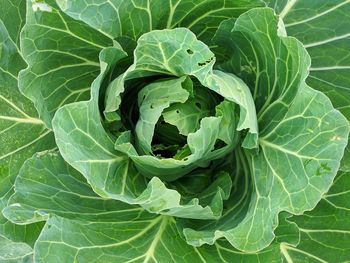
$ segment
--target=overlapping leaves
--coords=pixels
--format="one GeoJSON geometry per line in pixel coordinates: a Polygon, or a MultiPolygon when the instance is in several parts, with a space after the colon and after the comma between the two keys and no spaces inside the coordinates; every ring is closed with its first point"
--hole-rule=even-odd
{"type": "MultiPolygon", "coordinates": [[[[18,89],[18,72],[26,66],[19,51],[19,32],[23,24],[23,1],[17,1],[11,2],[7,1],[0,1],[1,8],[0,17],[8,17],[4,24],[0,19],[0,146],[0,210],[7,206],[9,198],[14,192],[13,185],[20,168],[26,159],[30,158],[34,153],[55,147],[52,132],[46,129],[43,122],[38,117],[36,111],[32,103],[21,94],[18,89]]],[[[41,230],[42,224],[26,225],[17,225],[10,222],[0,212],[0,233],[1,245],[0,260],[4,262],[18,262],[32,259],[32,248],[41,230]]]]}
{"type": "MultiPolygon", "coordinates": [[[[60,152],[46,152],[29,159],[21,170],[15,185],[15,194],[8,200],[13,191],[12,184],[21,164],[35,152],[53,147],[49,132],[38,118],[31,104],[21,97],[17,89],[17,73],[26,66],[17,49],[19,30],[23,24],[23,1],[4,5],[17,23],[12,27],[8,15],[1,28],[1,77],[6,81],[1,96],[5,102],[2,134],[11,133],[20,145],[8,153],[8,137],[4,137],[5,152],[1,175],[4,179],[4,215],[15,224],[32,224],[40,231],[40,221],[48,221],[35,247],[35,261],[40,262],[107,261],[125,262],[142,261],[204,262],[261,261],[275,262],[301,260],[332,261],[336,253],[341,261],[348,260],[348,228],[347,212],[348,173],[339,172],[330,191],[326,194],[335,177],[348,139],[348,122],[332,105],[326,96],[312,88],[319,89],[330,97],[335,107],[348,117],[346,95],[347,89],[347,14],[340,24],[336,21],[334,13],[346,14],[349,1],[336,1],[330,6],[301,1],[171,1],[158,5],[158,1],[98,1],[64,1],[27,1],[26,25],[21,36],[22,53],[29,67],[20,73],[20,88],[34,103],[46,125],[50,128],[52,118],[56,111],[53,127],[60,152]],[[192,142],[193,158],[183,172],[175,172],[191,152],[185,148],[173,159],[164,159],[153,156],[152,137],[157,136],[169,128],[158,129],[159,118],[177,128],[182,136],[198,135],[192,142]],[[145,87],[138,100],[143,115],[135,127],[125,127],[123,101],[132,102],[138,96],[126,96],[131,81],[146,77],[152,79],[149,90],[160,90],[151,94],[145,87]],[[38,126],[45,135],[21,145],[17,125],[38,126]],[[243,12],[264,2],[275,9],[286,22],[286,27],[269,8],[253,9],[237,18],[243,12]],[[211,91],[226,99],[203,104],[201,98],[212,95],[211,91]],[[194,109],[198,110],[193,119],[176,119],[179,113],[184,115],[194,109]],[[222,140],[228,147],[215,155],[216,139],[222,140]],[[311,55],[312,63],[309,74],[310,59],[302,44],[294,38],[286,37],[286,32],[301,40],[311,55]],[[90,91],[92,99],[61,107],[67,103],[88,99],[90,91]],[[206,95],[197,89],[205,87],[211,90],[206,95]],[[170,30],[148,31],[174,27],[188,27],[170,30]],[[21,66],[15,69],[10,64],[11,59],[21,66]],[[205,111],[202,115],[196,106],[198,102],[205,111]],[[177,89],[182,95],[178,97],[171,94],[177,89]],[[260,252],[249,254],[236,251],[233,247],[246,252],[260,252]],[[161,74],[167,77],[153,82],[161,74]],[[204,137],[209,133],[213,135],[211,139],[204,137]],[[208,150],[202,149],[201,144],[207,145],[208,150]],[[159,100],[163,94],[167,100],[159,100]]],[[[15,237],[9,231],[14,224],[6,222],[0,233],[2,246],[8,251],[3,258],[7,263],[32,259],[32,249],[23,242],[27,238],[15,237]],[[22,252],[15,256],[11,252],[15,246],[22,252]]],[[[349,171],[348,149],[340,169],[349,171]]],[[[163,140],[178,140],[177,133],[169,133],[163,140]]]]}
{"type": "MultiPolygon", "coordinates": [[[[217,36],[226,35],[225,41],[237,42],[239,46],[253,48],[252,53],[242,50],[240,56],[249,58],[239,60],[240,67],[251,68],[252,73],[243,78],[252,78],[253,88],[252,93],[261,99],[260,93],[268,94],[265,104],[261,104],[257,99],[260,132],[259,139],[260,149],[259,153],[249,153],[243,150],[243,155],[249,167],[244,171],[253,178],[253,186],[249,189],[251,196],[243,193],[246,202],[227,208],[220,220],[211,222],[180,221],[187,242],[193,245],[207,243],[212,244],[217,238],[224,237],[234,246],[242,250],[255,251],[266,247],[274,238],[273,230],[276,226],[277,214],[283,210],[293,213],[300,213],[313,207],[328,188],[339,166],[339,161],[346,143],[348,129],[346,121],[331,105],[325,96],[307,87],[304,81],[307,74],[308,58],[300,43],[294,39],[277,35],[278,20],[270,9],[254,9],[241,16],[236,22],[228,21],[222,25],[217,36]],[[237,208],[244,212],[236,220],[232,220],[237,212],[237,208]],[[261,66],[268,75],[252,70],[261,66]],[[287,75],[285,79],[276,77],[283,73],[287,75]],[[249,60],[250,54],[255,54],[255,60],[249,60]],[[267,45],[254,44],[265,41],[267,45]],[[292,178],[298,182],[290,185],[292,178]],[[254,32],[259,28],[260,35],[254,32]],[[275,113],[277,107],[280,113],[275,113]]],[[[129,136],[123,134],[116,140],[116,150],[113,142],[101,123],[98,102],[99,90],[111,67],[126,55],[118,46],[104,50],[100,55],[102,70],[100,76],[93,82],[92,99],[88,102],[81,102],[62,107],[56,115],[53,125],[59,148],[65,159],[85,176],[95,191],[104,197],[116,199],[132,204],[139,204],[149,211],[180,217],[208,219],[216,214],[213,209],[228,198],[228,192],[222,192],[223,186],[214,189],[221,197],[214,197],[215,202],[211,206],[200,206],[195,198],[185,205],[180,205],[180,195],[175,190],[169,189],[155,176],[148,184],[144,176],[146,170],[159,169],[151,175],[162,174],[166,166],[154,164],[165,162],[156,158],[144,156],[137,157],[136,151],[130,152],[129,136]],[[153,158],[153,163],[148,163],[147,158],[153,158]],[[127,156],[117,152],[124,151],[127,156]]],[[[213,53],[186,29],[176,29],[149,33],[140,38],[135,53],[135,62],[118,83],[122,85],[125,80],[162,73],[178,77],[185,76],[194,76],[205,86],[215,91],[227,99],[241,106],[239,129],[248,128],[252,135],[257,133],[257,128],[244,122],[254,120],[248,110],[255,110],[250,100],[241,101],[237,100],[239,90],[244,90],[244,84],[231,75],[213,70],[213,53]],[[229,90],[233,86],[238,86],[237,91],[229,90]],[[186,58],[190,63],[181,64],[186,58]]],[[[234,74],[236,67],[230,56],[224,54],[222,68],[227,70],[231,66],[234,74]]],[[[252,147],[257,138],[256,134],[254,139],[247,139],[252,147]]],[[[251,94],[248,90],[244,94],[251,94]]]]}

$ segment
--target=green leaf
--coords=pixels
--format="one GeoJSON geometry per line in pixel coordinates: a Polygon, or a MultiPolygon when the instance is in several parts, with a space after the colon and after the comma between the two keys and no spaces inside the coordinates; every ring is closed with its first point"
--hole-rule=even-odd
{"type": "Polygon", "coordinates": [[[341,172],[337,176],[330,190],[322,198],[316,207],[311,211],[307,212],[303,215],[298,216],[294,216],[288,220],[296,223],[301,233],[301,237],[300,242],[297,247],[291,247],[285,244],[281,245],[282,251],[287,262],[345,262],[349,259],[350,249],[350,231],[350,206],[348,201],[350,197],[350,174],[341,172]]]}
{"type": "MultiPolygon", "coordinates": [[[[11,205],[5,209],[6,215],[18,223],[24,224],[44,220],[48,220],[35,246],[35,262],[54,262],[58,260],[66,262],[91,262],[130,261],[187,262],[199,261],[216,262],[219,257],[225,262],[230,262],[234,259],[247,260],[243,262],[250,262],[261,259],[280,259],[275,246],[255,255],[244,255],[238,251],[234,250],[227,243],[219,241],[214,247],[205,246],[198,249],[189,245],[180,237],[173,218],[166,216],[159,216],[145,212],[142,208],[128,205],[114,200],[107,200],[96,195],[78,172],[73,169],[55,152],[45,152],[36,155],[26,162],[16,183],[16,192],[11,201],[11,205]]],[[[288,229],[287,225],[284,229],[288,229]]]]}
{"type": "Polygon", "coordinates": [[[135,260],[177,262],[192,262],[196,260],[208,262],[217,262],[218,258],[223,262],[237,261],[250,263],[255,262],[281,262],[283,257],[287,260],[297,261],[304,260],[306,256],[311,260],[315,259],[315,249],[321,252],[321,260],[328,261],[333,260],[332,247],[319,245],[325,242],[333,242],[338,239],[341,244],[336,252],[340,259],[346,260],[348,246],[346,242],[349,220],[342,215],[348,211],[348,174],[339,174],[334,185],[313,212],[291,218],[286,214],[281,214],[279,218],[280,224],[275,231],[277,239],[271,246],[258,253],[245,254],[232,248],[228,242],[218,241],[212,246],[193,247],[185,243],[181,238],[172,218],[165,216],[157,216],[147,213],[140,208],[127,205],[117,201],[109,200],[99,197],[93,192],[80,174],[65,163],[63,159],[55,152],[46,152],[37,155],[27,161],[16,183],[16,194],[12,197],[11,204],[5,211],[7,216],[14,219],[18,223],[30,223],[34,221],[48,220],[35,248],[37,262],[57,262],[58,258],[66,262],[83,261],[121,261],[125,262],[135,260]],[[299,241],[299,229],[302,234],[301,242],[298,246],[294,247],[299,241]],[[306,235],[312,235],[313,239],[309,239],[306,235]]]}
{"type": "Polygon", "coordinates": [[[121,76],[119,76],[110,83],[107,88],[105,96],[104,105],[105,105],[104,112],[105,117],[107,121],[111,122],[115,121],[119,122],[121,120],[120,113],[116,113],[119,109],[121,102],[121,95],[124,91],[124,86],[123,86],[119,84],[122,80],[121,76]]]}
{"type": "Polygon", "coordinates": [[[186,244],[181,238],[171,217],[154,215],[148,213],[140,207],[131,206],[114,200],[101,198],[96,195],[78,172],[73,169],[55,152],[45,152],[36,155],[25,163],[16,183],[16,193],[11,199],[11,205],[5,209],[5,215],[16,223],[25,224],[44,220],[48,221],[35,247],[36,262],[57,262],[58,258],[66,262],[83,261],[122,261],[142,259],[151,261],[156,259],[160,261],[166,258],[173,262],[183,259],[187,262],[201,258],[196,249],[186,244]],[[144,242],[151,239],[153,242],[144,242]]]}
{"type": "Polygon", "coordinates": [[[343,112],[350,119],[350,76],[350,59],[348,56],[348,50],[350,46],[348,39],[350,35],[350,2],[346,0],[337,0],[327,3],[322,4],[311,1],[300,0],[298,1],[289,1],[288,5],[273,0],[271,4],[281,9],[281,16],[285,22],[286,29],[288,34],[299,39],[305,46],[312,59],[312,65],[310,69],[310,74],[307,80],[308,85],[325,93],[332,101],[335,107],[343,112]],[[342,17],[342,19],[337,18],[342,17]]]}
{"type": "MultiPolygon", "coordinates": [[[[41,232],[44,225],[42,222],[30,224],[22,225],[15,224],[10,221],[1,213],[0,222],[1,225],[0,228],[1,235],[9,239],[14,242],[19,243],[25,243],[31,247],[34,247],[36,241],[41,232]]],[[[13,190],[10,192],[13,193],[13,190]]]]}
{"type": "Polygon", "coordinates": [[[237,21],[231,20],[224,21],[220,26],[215,36],[214,40],[219,46],[221,57],[219,63],[221,68],[225,71],[234,73],[239,77],[250,87],[256,107],[260,132],[265,132],[270,130],[281,121],[289,108],[307,76],[309,65],[310,67],[310,58],[302,44],[293,38],[278,35],[278,28],[281,23],[271,8],[260,8],[250,10],[238,18],[237,21]]]}
{"type": "Polygon", "coordinates": [[[299,230],[296,224],[287,220],[291,217],[288,213],[281,213],[279,216],[279,225],[275,231],[276,235],[276,238],[272,244],[267,248],[256,253],[243,253],[240,251],[232,248],[232,246],[227,242],[221,240],[217,240],[214,245],[210,246],[206,245],[197,248],[197,251],[201,254],[203,258],[203,262],[217,262],[219,258],[220,262],[228,263],[233,262],[254,263],[267,262],[275,262],[277,263],[284,262],[283,252],[282,252],[280,244],[287,245],[292,248],[298,243],[300,238],[299,234],[299,230]]]}
{"type": "Polygon", "coordinates": [[[24,243],[14,242],[2,236],[0,236],[0,262],[5,263],[29,263],[33,262],[33,252],[32,248],[28,245],[24,243]]]}
{"type": "Polygon", "coordinates": [[[258,126],[256,118],[256,114],[254,102],[249,89],[244,83],[244,82],[232,74],[225,73],[220,71],[214,71],[213,74],[208,76],[206,80],[206,84],[208,87],[222,96],[226,99],[235,103],[240,106],[240,115],[237,130],[240,131],[244,129],[249,129],[249,134],[245,138],[242,144],[243,147],[249,149],[256,148],[258,136],[258,126]]]}
{"type": "MultiPolygon", "coordinates": [[[[4,25],[0,19],[0,46],[1,50],[0,61],[0,141],[1,148],[0,151],[0,211],[7,205],[8,199],[13,194],[13,185],[20,168],[24,161],[38,151],[55,147],[52,133],[45,128],[44,124],[37,116],[35,109],[30,101],[23,96],[18,90],[17,79],[18,72],[25,67],[25,63],[21,57],[15,44],[10,37],[4,25]]],[[[33,245],[35,240],[41,230],[41,225],[23,226],[14,225],[7,221],[1,213],[0,216],[0,234],[14,241],[23,241],[33,245]]]]}
{"type": "Polygon", "coordinates": [[[47,11],[37,7],[35,1],[33,5],[28,0],[26,23],[21,34],[21,51],[24,58],[28,64],[28,68],[22,71],[19,76],[19,86],[22,92],[34,102],[35,106],[39,113],[40,117],[48,127],[51,127],[51,120],[56,110],[65,104],[81,100],[88,99],[89,95],[91,82],[95,79],[99,71],[98,55],[101,49],[107,46],[112,45],[112,41],[95,30],[82,23],[72,19],[60,11],[53,0],[40,1],[40,4],[46,6],[47,11]]]}
{"type": "MultiPolygon", "coordinates": [[[[339,109],[350,121],[350,58],[348,54],[350,47],[349,36],[350,38],[350,2],[347,0],[335,0],[330,2],[320,3],[313,1],[302,0],[296,1],[275,1],[270,1],[269,5],[274,7],[280,14],[284,21],[288,35],[294,36],[302,42],[310,55],[312,60],[312,64],[310,69],[310,73],[307,79],[307,84],[311,87],[321,91],[330,98],[335,108],[339,109]]],[[[350,161],[348,152],[350,147],[348,145],[346,159],[343,161],[341,170],[349,170],[350,161]]]]}
{"type": "Polygon", "coordinates": [[[340,170],[348,172],[350,172],[350,147],[349,142],[346,148],[342,161],[341,165],[340,170]]]}
{"type": "Polygon", "coordinates": [[[215,115],[215,107],[218,103],[218,99],[211,93],[209,89],[206,89],[198,85],[198,87],[194,86],[194,95],[185,102],[187,103],[175,103],[168,108],[163,111],[162,115],[165,122],[173,125],[177,127],[180,134],[188,136],[187,135],[194,132],[199,129],[200,125],[199,125],[202,118],[211,116],[215,115]]]}
{"type": "Polygon", "coordinates": [[[39,239],[35,250],[37,262],[43,262],[48,263],[63,260],[66,262],[86,262],[164,262],[174,263],[181,262],[187,263],[196,262],[203,262],[214,263],[219,261],[227,263],[232,262],[244,262],[248,263],[269,262],[273,262],[280,263],[282,259],[279,249],[277,245],[271,247],[259,253],[253,254],[245,254],[233,249],[230,245],[224,242],[218,242],[213,246],[206,246],[198,248],[190,246],[184,242],[178,234],[177,230],[172,218],[164,216],[159,216],[153,219],[143,220],[142,217],[133,221],[117,221],[105,223],[97,222],[84,222],[55,217],[50,219],[47,223],[42,234],[39,239]]]}
{"type": "Polygon", "coordinates": [[[63,11],[75,19],[80,20],[110,37],[112,39],[123,36],[130,37],[136,39],[144,33],[157,29],[173,28],[178,27],[187,27],[203,39],[210,40],[221,21],[230,18],[236,18],[242,13],[253,7],[264,6],[263,1],[257,0],[241,0],[235,1],[213,0],[171,0],[167,1],[151,0],[147,1],[101,0],[97,3],[92,0],[79,1],[57,0],[58,4],[63,11]]]}
{"type": "Polygon", "coordinates": [[[68,165],[58,153],[54,151],[45,151],[37,154],[25,162],[16,181],[15,188],[15,193],[10,199],[9,204],[3,211],[5,216],[14,223],[21,224],[29,224],[35,222],[48,220],[51,215],[56,215],[71,219],[84,220],[89,221],[94,220],[98,221],[101,213],[105,221],[120,217],[119,209],[126,210],[130,210],[130,212],[139,213],[143,209],[135,207],[109,199],[105,199],[98,196],[94,192],[81,174],[68,165]]]}
{"type": "Polygon", "coordinates": [[[4,24],[7,29],[8,33],[10,37],[17,47],[19,47],[20,39],[20,32],[25,22],[26,5],[26,1],[24,0],[1,0],[0,3],[1,8],[0,11],[0,18],[4,24]]]}

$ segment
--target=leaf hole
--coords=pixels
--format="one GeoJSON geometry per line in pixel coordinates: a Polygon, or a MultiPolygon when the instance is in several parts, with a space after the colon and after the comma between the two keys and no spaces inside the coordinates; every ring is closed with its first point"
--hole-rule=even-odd
{"type": "Polygon", "coordinates": [[[194,53],[191,49],[187,49],[186,52],[190,55],[192,55],[194,53]]]}

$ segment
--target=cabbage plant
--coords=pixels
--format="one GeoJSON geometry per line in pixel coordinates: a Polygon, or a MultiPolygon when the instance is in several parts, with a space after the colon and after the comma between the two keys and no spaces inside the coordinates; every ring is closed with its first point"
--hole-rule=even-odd
{"type": "Polygon", "coordinates": [[[348,143],[350,108],[350,1],[264,0],[29,0],[0,0],[0,180],[1,211],[0,222],[0,262],[102,262],[344,262],[350,260],[350,165],[348,143]]]}

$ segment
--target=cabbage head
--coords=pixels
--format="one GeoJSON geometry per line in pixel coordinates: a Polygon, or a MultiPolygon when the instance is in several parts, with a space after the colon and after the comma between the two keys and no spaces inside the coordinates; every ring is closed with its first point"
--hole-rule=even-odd
{"type": "Polygon", "coordinates": [[[86,263],[153,262],[157,263],[198,262],[344,262],[350,260],[350,152],[348,145],[350,110],[350,1],[266,0],[0,0],[0,262],[86,263]]]}

